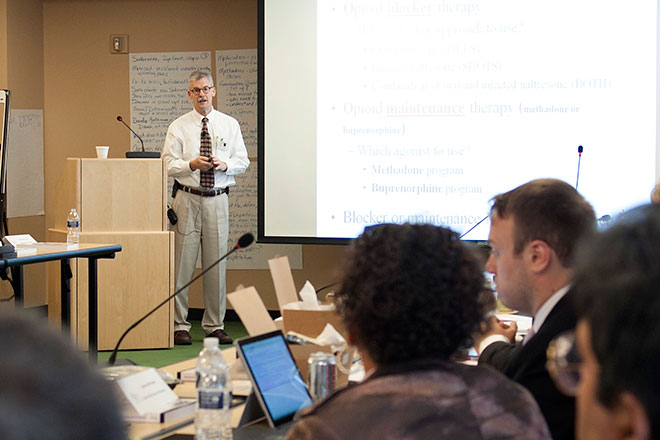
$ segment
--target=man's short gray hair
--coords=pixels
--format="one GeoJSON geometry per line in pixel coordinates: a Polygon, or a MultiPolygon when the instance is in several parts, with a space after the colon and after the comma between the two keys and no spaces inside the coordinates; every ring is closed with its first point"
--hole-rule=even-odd
{"type": "Polygon", "coordinates": [[[190,74],[189,79],[189,83],[192,83],[193,81],[197,81],[204,78],[208,79],[210,86],[214,86],[214,83],[212,75],[210,73],[201,71],[194,71],[190,74]]]}

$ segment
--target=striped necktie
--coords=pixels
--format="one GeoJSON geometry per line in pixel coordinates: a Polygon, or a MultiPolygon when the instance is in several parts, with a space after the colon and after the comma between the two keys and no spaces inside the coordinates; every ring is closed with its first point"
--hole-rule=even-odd
{"type": "MultiPolygon", "coordinates": [[[[212,153],[211,142],[211,138],[209,133],[207,124],[208,118],[204,117],[202,120],[203,124],[201,134],[200,155],[206,157],[211,157],[212,153]]],[[[201,177],[200,181],[201,183],[201,187],[205,189],[210,189],[215,186],[214,177],[214,172],[213,167],[207,171],[201,171],[201,177]]]]}

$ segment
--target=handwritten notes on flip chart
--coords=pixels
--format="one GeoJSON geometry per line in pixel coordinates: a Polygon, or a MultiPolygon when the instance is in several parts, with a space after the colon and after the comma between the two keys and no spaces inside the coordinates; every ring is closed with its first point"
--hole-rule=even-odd
{"type": "Polygon", "coordinates": [[[44,214],[44,189],[43,128],[43,109],[30,110],[14,109],[10,111],[7,147],[7,215],[11,218],[44,214]]]}
{"type": "Polygon", "coordinates": [[[243,49],[241,50],[216,50],[216,63],[217,103],[219,110],[232,116],[239,121],[249,157],[256,157],[258,141],[257,112],[257,49],[243,49]]]}
{"type": "MultiPolygon", "coordinates": [[[[197,70],[211,72],[211,53],[207,51],[199,52],[151,53],[133,53],[129,55],[130,81],[130,126],[143,137],[145,150],[152,151],[161,151],[169,124],[178,117],[192,110],[192,104],[187,95],[189,73],[197,70]]],[[[128,131],[131,138],[131,151],[141,150],[140,141],[128,131]]]]}

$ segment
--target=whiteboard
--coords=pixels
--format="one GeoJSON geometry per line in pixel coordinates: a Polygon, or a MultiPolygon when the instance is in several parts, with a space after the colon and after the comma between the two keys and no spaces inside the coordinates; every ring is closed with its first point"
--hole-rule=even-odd
{"type": "Polygon", "coordinates": [[[43,109],[11,109],[10,113],[7,146],[7,214],[9,218],[39,215],[44,215],[44,181],[43,136],[43,109]]]}

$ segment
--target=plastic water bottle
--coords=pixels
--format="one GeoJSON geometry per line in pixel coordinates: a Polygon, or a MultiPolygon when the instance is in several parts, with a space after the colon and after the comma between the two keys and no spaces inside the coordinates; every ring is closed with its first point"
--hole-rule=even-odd
{"type": "Polygon", "coordinates": [[[219,339],[210,337],[204,339],[204,347],[199,355],[196,366],[196,385],[198,404],[195,420],[195,440],[232,440],[232,434],[230,415],[231,391],[231,382],[225,362],[219,346],[219,339]]]}
{"type": "Polygon", "coordinates": [[[67,244],[75,244],[79,243],[80,224],[80,220],[77,212],[75,208],[74,208],[69,211],[67,222],[67,244]]]}

